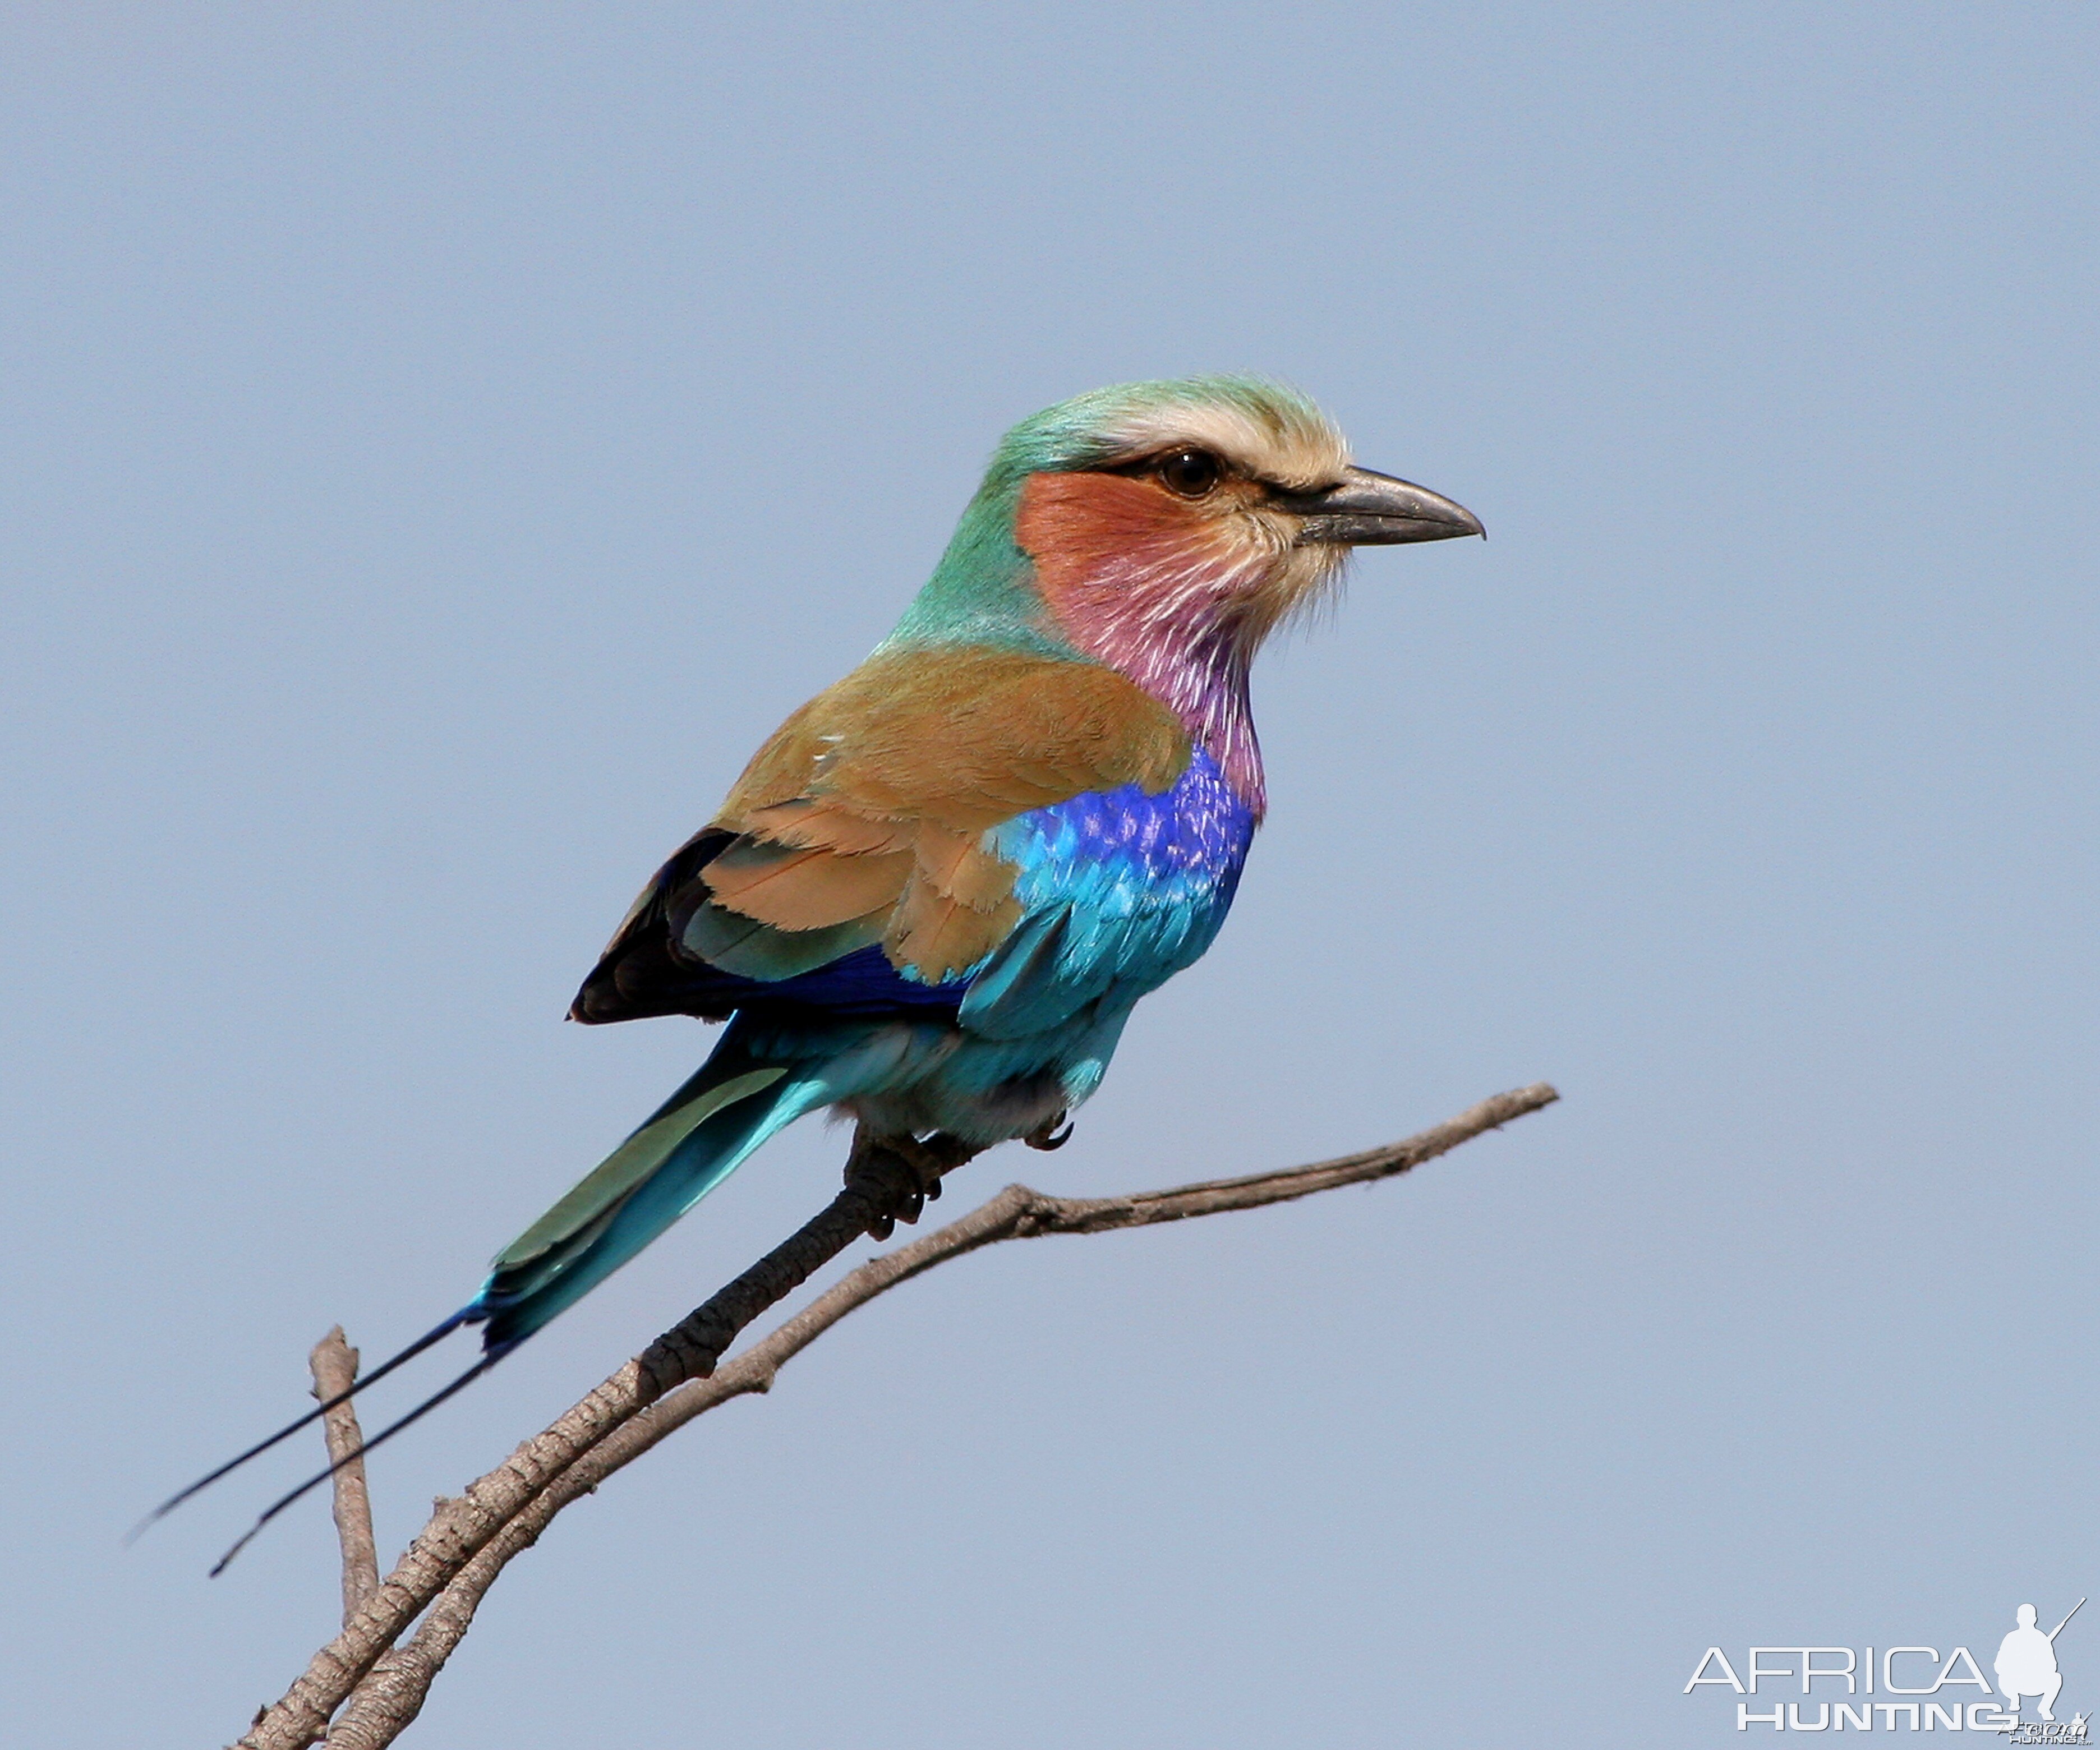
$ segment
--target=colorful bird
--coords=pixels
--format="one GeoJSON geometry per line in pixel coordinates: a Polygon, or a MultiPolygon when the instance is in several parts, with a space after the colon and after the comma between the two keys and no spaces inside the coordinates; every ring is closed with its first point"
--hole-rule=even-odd
{"type": "Polygon", "coordinates": [[[1350,548],[1483,534],[1470,512],[1420,486],[1354,466],[1339,430],[1300,394],[1255,377],[1211,377],[1108,387],[1050,408],[1007,434],[932,577],[866,662],[791,716],[753,757],[717,814],[647,884],[575,999],[571,1016],[589,1025],[679,1013],[729,1023],[706,1063],[606,1160],[499,1256],[472,1302],[390,1366],[463,1323],[482,1325],[485,1368],[635,1256],[783,1126],[821,1108],[852,1117],[861,1141],[932,1167],[1008,1139],[1043,1145],[1098,1085],[1136,1003],[1206,952],[1228,912],[1266,796],[1248,690],[1251,661],[1266,637],[1335,581],[1350,548]]]}
{"type": "Polygon", "coordinates": [[[1207,950],[1228,912],[1266,796],[1249,694],[1249,665],[1263,640],[1335,580],[1349,548],[1483,533],[1468,511],[1419,487],[1352,466],[1339,432],[1302,395],[1259,379],[1211,377],[1106,388],[1049,408],[1008,434],[938,568],[893,632],[859,668],[793,714],[756,755],[711,822],[677,852],[645,888],[575,1000],[571,1017],[590,1025],[677,1013],[730,1022],[708,1062],[618,1150],[499,1257],[468,1312],[492,1350],[523,1340],[646,1247],[782,1126],[819,1108],[852,1116],[863,1136],[903,1151],[933,1134],[974,1148],[1021,1138],[1042,1144],[1098,1086],[1134,1004],[1207,950]]]}

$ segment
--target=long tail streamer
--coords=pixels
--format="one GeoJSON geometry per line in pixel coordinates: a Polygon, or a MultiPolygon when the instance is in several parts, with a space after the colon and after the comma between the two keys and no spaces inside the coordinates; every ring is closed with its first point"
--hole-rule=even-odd
{"type": "Polygon", "coordinates": [[[220,1574],[272,1519],[346,1466],[381,1446],[490,1370],[518,1345],[514,1342],[492,1348],[476,1364],[377,1434],[280,1497],[261,1514],[249,1529],[222,1555],[210,1571],[213,1578],[220,1574]]]}
{"type": "Polygon", "coordinates": [[[161,1503],[127,1534],[127,1544],[178,1506],[315,1422],[408,1362],[469,1321],[471,1308],[456,1312],[344,1390],[220,1466],[161,1503]]]}

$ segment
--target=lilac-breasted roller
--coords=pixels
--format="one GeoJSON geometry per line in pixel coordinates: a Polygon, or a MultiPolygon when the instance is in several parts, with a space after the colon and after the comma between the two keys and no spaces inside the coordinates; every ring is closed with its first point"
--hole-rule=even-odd
{"type": "Polygon", "coordinates": [[[716,814],[648,882],[576,998],[571,1016],[589,1025],[677,1013],[729,1023],[704,1065],[598,1167],[499,1256],[474,1299],[425,1342],[464,1322],[483,1325],[485,1364],[515,1346],[641,1251],[783,1126],[821,1108],[851,1116],[862,1136],[913,1158],[933,1142],[963,1153],[1016,1138],[1043,1142],[1098,1086],[1136,1003],[1205,953],[1226,915],[1266,798],[1249,693],[1250,663],[1264,638],[1336,580],[1350,549],[1483,533],[1471,514],[1427,489],[1354,465],[1339,430],[1302,395],[1254,377],[1212,377],[1108,387],[1050,408],[1007,434],[933,575],[867,661],[795,712],[758,750],[716,814]]]}
{"type": "Polygon", "coordinates": [[[593,1024],[677,1013],[730,1022],[708,1062],[620,1148],[500,1256],[469,1311],[492,1349],[527,1336],[648,1245],[783,1125],[820,1108],[850,1114],[866,1136],[907,1145],[935,1133],[973,1147],[1048,1135],[1096,1088],[1135,1003],[1207,950],[1228,912],[1266,796],[1248,690],[1251,659],[1268,634],[1336,579],[1349,548],[1482,533],[1471,514],[1425,488],[1353,466],[1339,432],[1304,397],[1266,381],[1216,377],[1103,389],[1042,412],[1006,435],[938,567],[891,633],[860,667],[793,714],[757,753],[711,822],[675,853],[645,888],[575,1000],[571,1017],[593,1024]]]}

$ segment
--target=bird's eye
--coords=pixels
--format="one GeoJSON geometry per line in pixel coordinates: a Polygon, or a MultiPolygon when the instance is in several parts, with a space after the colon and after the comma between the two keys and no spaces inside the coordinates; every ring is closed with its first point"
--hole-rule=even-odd
{"type": "Polygon", "coordinates": [[[1200,497],[1210,492],[1220,480],[1223,470],[1216,456],[1200,448],[1187,448],[1171,452],[1162,460],[1158,468],[1162,482],[1176,494],[1189,498],[1200,497]]]}

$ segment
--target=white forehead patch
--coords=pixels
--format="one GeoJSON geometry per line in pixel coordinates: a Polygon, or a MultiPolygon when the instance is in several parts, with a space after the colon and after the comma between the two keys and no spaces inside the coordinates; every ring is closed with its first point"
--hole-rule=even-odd
{"type": "Polygon", "coordinates": [[[1339,431],[1317,414],[1279,408],[1273,416],[1264,417],[1229,403],[1211,401],[1155,405],[1117,421],[1111,431],[1119,452],[1133,458],[1185,445],[1211,450],[1238,469],[1261,479],[1300,490],[1337,483],[1350,461],[1348,447],[1339,431]]]}

